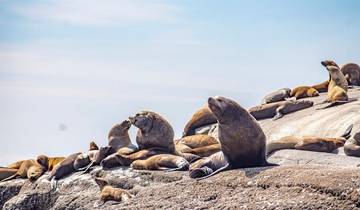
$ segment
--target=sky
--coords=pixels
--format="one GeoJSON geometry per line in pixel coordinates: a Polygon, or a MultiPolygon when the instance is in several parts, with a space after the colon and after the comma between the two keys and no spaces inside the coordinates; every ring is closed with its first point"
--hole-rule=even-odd
{"type": "MultiPolygon", "coordinates": [[[[173,126],[176,136],[180,136],[184,126],[193,113],[206,102],[209,96],[220,95],[234,99],[245,108],[257,105],[265,94],[280,88],[315,84],[325,81],[328,77],[326,70],[319,64],[322,59],[333,59],[339,64],[350,62],[360,63],[360,1],[354,0],[269,0],[249,1],[175,0],[170,1],[150,0],[47,0],[0,0],[0,166],[21,159],[33,158],[40,154],[52,156],[64,156],[88,149],[89,141],[94,139],[100,145],[107,145],[107,134],[111,126],[142,110],[151,110],[163,115],[173,126]]],[[[130,131],[132,142],[136,139],[136,130],[133,126],[130,131]]]]}

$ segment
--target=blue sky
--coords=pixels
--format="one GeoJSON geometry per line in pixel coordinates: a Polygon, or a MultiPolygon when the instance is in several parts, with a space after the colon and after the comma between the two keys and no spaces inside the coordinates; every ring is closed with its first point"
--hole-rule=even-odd
{"type": "MultiPolygon", "coordinates": [[[[138,111],[148,109],[163,115],[170,121],[179,137],[187,120],[196,109],[205,103],[209,96],[221,95],[233,98],[246,107],[256,105],[264,94],[279,88],[314,84],[326,80],[328,75],[319,62],[324,59],[333,59],[339,63],[354,62],[360,63],[360,1],[326,0],[283,1],[277,0],[269,1],[149,1],[127,0],[123,1],[107,0],[102,1],[88,0],[18,1],[0,0],[0,143],[0,165],[23,158],[31,158],[39,154],[64,155],[79,151],[86,151],[89,141],[94,138],[99,145],[105,145],[107,133],[112,124],[119,122],[138,111]]],[[[131,128],[131,136],[134,141],[136,129],[131,128]]]]}

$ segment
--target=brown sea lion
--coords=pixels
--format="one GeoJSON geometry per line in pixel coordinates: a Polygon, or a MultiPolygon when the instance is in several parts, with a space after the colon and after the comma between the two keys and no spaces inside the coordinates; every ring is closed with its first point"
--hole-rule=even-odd
{"type": "Polygon", "coordinates": [[[305,98],[310,97],[314,97],[319,96],[319,93],[315,88],[307,86],[300,86],[293,89],[290,94],[291,97],[295,97],[297,99],[305,98]]]}
{"type": "Polygon", "coordinates": [[[250,115],[248,111],[241,107],[239,104],[232,100],[224,97],[218,97],[210,97],[208,101],[209,107],[216,117],[218,122],[219,141],[220,141],[222,151],[214,154],[207,158],[206,161],[201,160],[196,161],[193,165],[197,165],[197,167],[191,167],[190,173],[190,177],[195,178],[206,178],[224,170],[249,167],[270,166],[266,159],[266,137],[260,126],[254,117],[250,115]],[[198,161],[201,161],[200,165],[198,161]]]}
{"type": "Polygon", "coordinates": [[[187,136],[175,141],[175,146],[177,151],[181,153],[188,153],[196,155],[200,157],[204,157],[209,156],[221,150],[221,147],[219,141],[214,138],[214,137],[206,135],[198,134],[197,135],[187,136]]]}
{"type": "Polygon", "coordinates": [[[130,153],[135,151],[138,149],[131,142],[131,140],[128,132],[131,126],[131,122],[129,120],[125,120],[119,124],[114,125],[110,130],[108,134],[108,145],[112,147],[111,153],[113,153],[117,152],[120,148],[124,148],[125,147],[129,148],[130,153]]]}
{"type": "Polygon", "coordinates": [[[344,145],[346,141],[349,137],[353,126],[349,126],[341,137],[333,138],[328,138],[313,136],[305,136],[301,137],[295,136],[287,136],[271,142],[267,144],[267,155],[271,155],[276,151],[284,149],[291,149],[304,150],[320,152],[327,152],[329,153],[344,145]]]}
{"type": "Polygon", "coordinates": [[[125,202],[132,198],[133,196],[125,190],[124,189],[116,188],[113,187],[109,185],[108,181],[104,180],[106,179],[98,178],[96,176],[95,181],[99,187],[101,192],[100,195],[100,202],[96,202],[94,205],[94,207],[98,207],[103,205],[108,201],[114,201],[118,202],[125,201],[125,202]]]}
{"type": "Polygon", "coordinates": [[[26,160],[22,162],[19,168],[15,174],[7,178],[2,180],[3,181],[7,181],[18,177],[23,178],[27,178],[31,181],[34,181],[38,179],[41,175],[45,173],[46,169],[43,165],[45,164],[45,160],[41,157],[35,160],[33,159],[26,160]]]}
{"type": "Polygon", "coordinates": [[[18,169],[9,168],[5,167],[0,167],[0,181],[1,181],[10,177],[16,174],[18,170],[18,169]]]}
{"type": "Polygon", "coordinates": [[[54,167],[65,159],[65,157],[48,157],[44,155],[40,155],[39,157],[38,155],[38,159],[42,159],[43,161],[42,165],[44,166],[47,171],[52,171],[54,167]]]}
{"type": "Polygon", "coordinates": [[[21,165],[25,160],[19,160],[21,161],[17,161],[6,166],[6,168],[17,169],[19,169],[21,165]]]}
{"type": "Polygon", "coordinates": [[[100,147],[100,149],[98,150],[92,150],[95,151],[93,154],[89,155],[91,161],[85,168],[81,168],[78,170],[84,170],[83,174],[84,173],[88,172],[88,171],[91,167],[96,165],[100,165],[101,161],[105,159],[111,152],[112,147],[110,146],[106,146],[104,147],[100,147]]]}
{"type": "Polygon", "coordinates": [[[198,128],[216,123],[217,121],[215,117],[207,105],[206,105],[202,107],[192,115],[191,119],[189,120],[185,126],[182,137],[193,135],[195,135],[195,130],[198,128]]]}
{"type": "Polygon", "coordinates": [[[55,166],[50,175],[48,178],[49,181],[51,181],[51,190],[53,190],[57,188],[57,181],[62,178],[73,173],[86,166],[90,163],[90,159],[88,154],[78,153],[74,153],[65,158],[65,159],[55,166]]]}
{"type": "Polygon", "coordinates": [[[141,170],[160,170],[173,171],[188,170],[189,166],[189,165],[188,161],[184,158],[179,156],[168,154],[158,154],[160,155],[155,155],[148,158],[144,160],[137,160],[133,162],[130,166],[134,169],[141,170]]]}
{"type": "Polygon", "coordinates": [[[291,89],[287,88],[283,88],[274,92],[267,94],[263,99],[261,103],[262,104],[275,103],[273,102],[283,101],[287,98],[291,97],[290,96],[291,89]]]}
{"type": "Polygon", "coordinates": [[[310,86],[315,89],[320,93],[327,92],[328,90],[329,80],[326,81],[316,85],[310,86]]]}
{"type": "Polygon", "coordinates": [[[99,150],[99,149],[97,145],[94,141],[91,141],[89,147],[89,151],[95,150],[99,150]]]}
{"type": "Polygon", "coordinates": [[[341,68],[341,71],[345,77],[349,85],[353,85],[358,86],[360,85],[360,69],[359,65],[358,65],[354,63],[346,63],[348,64],[344,64],[341,68]]]}
{"type": "Polygon", "coordinates": [[[344,153],[349,156],[360,157],[360,132],[356,132],[348,141],[347,140],[344,146],[344,153]]]}
{"type": "Polygon", "coordinates": [[[280,118],[289,113],[308,108],[313,106],[313,102],[312,101],[302,100],[299,100],[295,101],[284,101],[272,103],[270,104],[260,105],[249,109],[249,113],[258,120],[270,118],[274,117],[273,118],[273,120],[276,120],[280,118]]]}

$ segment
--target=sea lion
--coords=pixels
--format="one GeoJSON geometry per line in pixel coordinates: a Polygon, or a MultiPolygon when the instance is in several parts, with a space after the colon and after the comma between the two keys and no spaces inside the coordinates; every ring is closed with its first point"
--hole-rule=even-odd
{"type": "Polygon", "coordinates": [[[327,92],[328,90],[329,80],[326,81],[316,85],[310,86],[315,89],[320,93],[327,92]]]}
{"type": "Polygon", "coordinates": [[[9,168],[5,167],[0,167],[0,181],[1,181],[10,177],[16,174],[18,170],[18,169],[9,168]]]}
{"type": "Polygon", "coordinates": [[[344,146],[344,153],[349,156],[360,157],[360,132],[358,132],[354,134],[354,136],[347,141],[346,142],[344,146]]]}
{"type": "Polygon", "coordinates": [[[182,137],[193,135],[195,135],[195,130],[198,128],[213,124],[217,122],[216,118],[211,111],[207,105],[206,105],[202,107],[197,111],[195,112],[185,126],[182,137]]]}
{"type": "Polygon", "coordinates": [[[99,147],[101,148],[98,150],[94,150],[95,152],[91,155],[89,155],[91,162],[84,168],[78,169],[80,170],[84,170],[83,174],[84,173],[86,173],[92,166],[96,165],[100,165],[101,161],[105,159],[110,153],[112,148],[111,146],[107,146],[103,147],[99,147]]]}
{"type": "Polygon", "coordinates": [[[100,203],[98,202],[97,201],[94,205],[94,207],[98,207],[103,205],[108,201],[114,201],[118,202],[125,201],[125,202],[132,198],[133,196],[125,190],[123,189],[111,187],[108,182],[104,179],[96,177],[95,180],[95,181],[99,187],[101,192],[100,195],[100,203]]]}
{"type": "Polygon", "coordinates": [[[44,161],[40,161],[42,162],[42,166],[48,171],[52,171],[54,167],[65,159],[65,157],[48,157],[44,155],[37,156],[39,157],[37,158],[44,161]]]}
{"type": "Polygon", "coordinates": [[[336,62],[332,60],[323,60],[325,61],[321,61],[321,63],[324,67],[331,66],[335,66],[339,68],[340,68],[336,62]]]}
{"type": "Polygon", "coordinates": [[[74,153],[65,158],[64,160],[55,166],[50,175],[48,178],[49,181],[51,181],[51,189],[53,190],[57,188],[57,181],[62,178],[73,173],[86,166],[90,163],[90,159],[88,154],[78,153],[74,153]]]}
{"type": "Polygon", "coordinates": [[[307,86],[300,86],[291,90],[290,96],[295,98],[298,99],[310,97],[314,97],[319,96],[319,93],[315,88],[307,86]]]}
{"type": "Polygon", "coordinates": [[[41,175],[45,173],[46,169],[43,165],[45,164],[45,160],[41,157],[34,160],[35,159],[24,160],[21,164],[19,168],[16,173],[11,176],[4,179],[1,181],[7,181],[18,177],[23,178],[27,178],[31,181],[34,181],[38,179],[41,175]]]}
{"type": "Polygon", "coordinates": [[[285,99],[290,97],[290,95],[291,89],[287,88],[283,88],[274,92],[267,94],[263,99],[261,103],[262,104],[266,104],[280,101],[284,101],[285,99]]]}
{"type": "Polygon", "coordinates": [[[131,126],[131,122],[129,120],[125,120],[119,124],[115,124],[110,130],[108,134],[108,145],[112,147],[111,153],[115,153],[116,152],[121,148],[127,147],[131,151],[133,152],[137,150],[137,147],[131,143],[131,140],[128,132],[131,126]]]}
{"type": "Polygon", "coordinates": [[[359,65],[358,65],[354,63],[346,63],[348,64],[344,64],[341,68],[341,71],[345,77],[349,85],[359,86],[360,84],[360,69],[359,65]]]}
{"type": "Polygon", "coordinates": [[[160,170],[173,171],[188,170],[189,166],[189,165],[188,161],[184,158],[179,156],[168,154],[158,154],[160,155],[155,155],[148,158],[144,160],[136,160],[132,162],[130,166],[134,169],[141,170],[160,170]]]}
{"type": "Polygon", "coordinates": [[[305,136],[301,137],[295,136],[286,136],[279,139],[271,142],[267,144],[267,155],[271,155],[276,151],[284,149],[291,149],[304,150],[320,152],[327,152],[329,153],[340,147],[344,146],[345,142],[349,138],[352,128],[351,124],[346,130],[342,136],[335,138],[329,138],[313,136],[305,136]]]}
{"type": "Polygon", "coordinates": [[[269,118],[273,118],[273,120],[276,120],[282,117],[286,114],[300,110],[308,108],[313,106],[313,102],[312,101],[304,100],[299,100],[295,101],[284,101],[272,103],[270,104],[260,105],[249,109],[249,113],[258,120],[269,118]]]}
{"type": "Polygon", "coordinates": [[[204,157],[209,156],[221,150],[221,147],[219,141],[214,138],[214,137],[206,135],[198,134],[197,135],[187,136],[180,139],[176,141],[175,142],[176,151],[180,152],[181,153],[188,153],[199,156],[200,157],[204,157]]]}
{"type": "Polygon", "coordinates": [[[95,150],[99,150],[99,149],[97,145],[94,141],[91,141],[89,147],[89,151],[95,150]]]}
{"type": "Polygon", "coordinates": [[[209,107],[217,119],[218,123],[219,140],[220,142],[222,151],[214,154],[204,160],[199,160],[194,163],[195,167],[191,167],[190,173],[190,177],[195,178],[206,178],[224,170],[231,169],[250,167],[268,166],[273,164],[269,164],[266,159],[266,138],[264,133],[260,126],[254,117],[250,115],[248,111],[243,108],[236,102],[227,98],[218,96],[216,97],[210,97],[208,100],[209,107]]]}

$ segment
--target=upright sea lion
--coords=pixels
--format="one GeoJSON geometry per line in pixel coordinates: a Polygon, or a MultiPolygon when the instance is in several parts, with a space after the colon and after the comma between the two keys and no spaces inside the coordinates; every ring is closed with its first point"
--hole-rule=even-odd
{"type": "Polygon", "coordinates": [[[45,173],[46,169],[43,165],[44,165],[44,159],[40,158],[36,159],[37,160],[32,159],[26,160],[22,162],[19,168],[15,174],[7,178],[2,180],[3,181],[7,181],[13,179],[17,177],[23,178],[27,178],[31,181],[35,181],[36,180],[44,173],[45,173]]]}
{"type": "Polygon", "coordinates": [[[327,152],[329,153],[340,147],[344,146],[345,142],[349,137],[353,126],[349,126],[341,137],[333,138],[328,138],[313,136],[305,136],[301,137],[295,136],[287,136],[271,142],[267,144],[267,156],[279,150],[286,149],[291,149],[304,150],[320,152],[327,152]]]}
{"type": "Polygon", "coordinates": [[[100,203],[95,203],[94,207],[99,207],[106,203],[104,202],[111,201],[115,201],[119,202],[123,201],[127,201],[134,196],[132,196],[132,195],[125,190],[123,189],[111,187],[109,184],[105,179],[99,178],[95,178],[95,182],[97,183],[99,187],[101,192],[100,195],[100,203]]]}
{"type": "Polygon", "coordinates": [[[197,111],[193,114],[191,118],[186,125],[183,132],[183,137],[193,135],[195,135],[195,130],[198,128],[216,123],[217,122],[215,117],[207,105],[206,105],[202,107],[197,111]]]}
{"type": "Polygon", "coordinates": [[[221,150],[221,147],[219,141],[214,138],[214,137],[206,135],[198,134],[197,135],[187,136],[175,141],[175,146],[177,151],[181,153],[188,153],[196,155],[200,157],[204,157],[209,156],[221,150]]]}
{"type": "Polygon", "coordinates": [[[339,68],[340,68],[337,63],[332,60],[323,60],[325,61],[321,61],[321,63],[324,67],[331,66],[335,66],[339,68]]]}
{"type": "Polygon", "coordinates": [[[262,104],[266,104],[280,101],[284,101],[285,99],[290,97],[290,95],[291,89],[287,88],[283,88],[274,92],[267,94],[263,99],[261,103],[262,104]]]}
{"type": "Polygon", "coordinates": [[[315,88],[307,86],[300,86],[291,90],[290,96],[293,97],[295,97],[297,99],[319,96],[319,93],[315,88]]]}
{"type": "Polygon", "coordinates": [[[108,136],[108,141],[109,141],[108,145],[112,147],[111,153],[115,153],[116,152],[121,148],[127,147],[131,151],[130,153],[135,151],[137,150],[136,146],[131,143],[131,140],[128,132],[131,126],[131,122],[128,120],[124,120],[122,123],[114,125],[110,130],[108,136]]]}
{"type": "Polygon", "coordinates": [[[9,168],[5,167],[0,167],[0,181],[1,181],[10,177],[16,174],[18,170],[18,169],[9,168]]]}
{"type": "Polygon", "coordinates": [[[162,170],[171,171],[188,170],[189,166],[189,165],[188,161],[184,158],[179,156],[168,154],[161,154],[153,156],[152,156],[144,160],[134,160],[130,166],[134,169],[141,170],[162,170]]]}
{"type": "Polygon", "coordinates": [[[360,69],[359,65],[358,65],[354,63],[346,63],[348,64],[344,64],[341,68],[341,71],[347,80],[348,84],[351,85],[359,86],[360,84],[360,69]]]}
{"type": "Polygon", "coordinates": [[[360,132],[358,132],[354,134],[354,136],[347,141],[346,142],[344,146],[344,153],[349,156],[360,157],[360,132]]]}
{"type": "Polygon", "coordinates": [[[312,101],[302,100],[299,100],[295,101],[284,101],[272,103],[270,104],[260,105],[249,109],[249,113],[258,120],[269,118],[273,118],[273,120],[276,120],[282,117],[286,114],[300,110],[308,108],[313,106],[313,102],[312,101]]]}
{"type": "Polygon", "coordinates": [[[266,138],[264,133],[255,118],[250,115],[248,111],[241,107],[239,104],[232,100],[224,97],[210,97],[208,100],[209,107],[217,119],[218,123],[219,140],[220,142],[222,151],[214,154],[204,160],[199,160],[192,165],[196,165],[196,167],[191,167],[190,173],[190,177],[195,178],[211,176],[223,170],[250,167],[266,166],[270,165],[266,159],[266,138]]]}
{"type": "Polygon", "coordinates": [[[96,150],[98,150],[99,149],[97,145],[94,141],[91,141],[89,147],[89,151],[96,150]]]}

